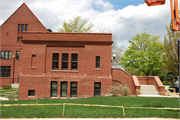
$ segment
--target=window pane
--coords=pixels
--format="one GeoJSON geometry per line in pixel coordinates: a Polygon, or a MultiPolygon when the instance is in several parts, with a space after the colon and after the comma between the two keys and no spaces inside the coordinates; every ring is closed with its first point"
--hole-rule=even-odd
{"type": "Polygon", "coordinates": [[[62,70],[68,70],[68,62],[63,62],[62,65],[62,70]]]}
{"type": "Polygon", "coordinates": [[[28,90],[28,96],[35,96],[35,90],[28,90]]]}
{"type": "Polygon", "coordinates": [[[28,31],[28,24],[26,24],[25,27],[25,31],[28,31]]]}
{"type": "Polygon", "coordinates": [[[18,26],[18,32],[20,32],[21,25],[19,23],[18,26]]]}
{"type": "Polygon", "coordinates": [[[71,97],[77,97],[77,82],[72,82],[71,85],[71,97]]]}
{"type": "Polygon", "coordinates": [[[67,97],[67,82],[61,82],[61,97],[67,97]]]}
{"type": "Polygon", "coordinates": [[[101,83],[94,83],[94,96],[101,96],[101,83]]]}
{"type": "Polygon", "coordinates": [[[56,81],[52,81],[51,84],[51,97],[57,97],[57,82],[56,81]]]}
{"type": "Polygon", "coordinates": [[[16,60],[19,60],[19,51],[16,51],[16,60]]]}
{"type": "Polygon", "coordinates": [[[8,59],[8,51],[5,51],[5,59],[8,59]]]}
{"type": "Polygon", "coordinates": [[[4,51],[1,51],[1,59],[4,59],[4,51]]]}
{"type": "Polygon", "coordinates": [[[1,77],[10,77],[11,70],[11,66],[1,66],[1,77]]]}
{"type": "Polygon", "coordinates": [[[53,62],[52,65],[52,69],[54,70],[58,70],[59,66],[59,53],[53,53],[52,62],[53,62]]]}
{"type": "Polygon", "coordinates": [[[17,42],[20,42],[20,37],[17,37],[17,42]]]}
{"type": "Polygon", "coordinates": [[[24,30],[24,24],[22,24],[21,31],[22,33],[24,30]]]}
{"type": "Polygon", "coordinates": [[[78,54],[72,54],[71,57],[71,61],[72,59],[71,64],[71,70],[77,70],[78,60],[78,54]]]}
{"type": "Polygon", "coordinates": [[[11,59],[12,53],[13,52],[9,51],[9,59],[11,59]]]}
{"type": "Polygon", "coordinates": [[[96,56],[96,68],[100,68],[100,56],[96,56]]]}
{"type": "Polygon", "coordinates": [[[63,62],[68,61],[68,54],[64,54],[63,52],[62,56],[62,60],[63,62]]]}
{"type": "Polygon", "coordinates": [[[76,54],[72,54],[72,59],[71,57],[72,61],[77,61],[77,59],[78,55],[76,54]]]}

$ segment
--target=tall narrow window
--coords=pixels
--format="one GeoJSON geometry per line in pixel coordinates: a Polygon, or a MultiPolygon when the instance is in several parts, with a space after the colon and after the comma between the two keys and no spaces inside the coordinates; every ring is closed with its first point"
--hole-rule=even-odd
{"type": "Polygon", "coordinates": [[[36,55],[32,55],[31,62],[31,67],[35,67],[35,61],[36,55]]]}
{"type": "Polygon", "coordinates": [[[11,66],[0,66],[1,68],[1,76],[0,77],[10,77],[11,71],[11,66]]]}
{"type": "Polygon", "coordinates": [[[78,64],[78,54],[71,54],[71,70],[77,70],[78,66],[77,68],[78,64]]]}
{"type": "Polygon", "coordinates": [[[77,82],[71,82],[71,97],[77,97],[77,82]]]}
{"type": "Polygon", "coordinates": [[[101,83],[95,82],[94,85],[94,96],[101,96],[101,83]]]}
{"type": "Polygon", "coordinates": [[[17,51],[16,52],[16,60],[19,60],[19,53],[21,52],[17,51]]]}
{"type": "Polygon", "coordinates": [[[51,84],[51,97],[57,97],[57,81],[52,81],[51,84]]]}
{"type": "Polygon", "coordinates": [[[1,59],[5,59],[4,52],[6,51],[1,51],[1,59]]]}
{"type": "Polygon", "coordinates": [[[24,24],[22,24],[21,27],[21,32],[25,31],[24,30],[24,24]]]}
{"type": "Polygon", "coordinates": [[[28,24],[25,24],[25,31],[28,31],[28,24]]]}
{"type": "Polygon", "coordinates": [[[61,82],[61,97],[67,97],[67,82],[61,82]]]}
{"type": "Polygon", "coordinates": [[[20,37],[17,37],[17,42],[20,42],[20,37]]]}
{"type": "Polygon", "coordinates": [[[58,68],[59,64],[59,53],[53,53],[52,60],[52,70],[58,70],[59,66],[58,68]]]}
{"type": "Polygon", "coordinates": [[[68,53],[62,53],[62,70],[68,70],[68,53]]]}
{"type": "Polygon", "coordinates": [[[96,56],[96,68],[100,68],[100,56],[96,56]]]}
{"type": "Polygon", "coordinates": [[[18,24],[18,32],[21,32],[21,24],[18,24]]]}

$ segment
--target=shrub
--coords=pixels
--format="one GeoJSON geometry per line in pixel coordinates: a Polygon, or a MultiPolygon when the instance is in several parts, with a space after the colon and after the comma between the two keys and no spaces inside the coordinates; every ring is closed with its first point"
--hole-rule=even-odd
{"type": "Polygon", "coordinates": [[[4,89],[11,89],[13,87],[10,85],[7,86],[5,85],[1,87],[4,89]]]}
{"type": "Polygon", "coordinates": [[[163,85],[172,85],[172,83],[167,81],[163,81],[163,83],[162,81],[163,85]]]}
{"type": "Polygon", "coordinates": [[[117,96],[117,94],[125,95],[126,96],[130,94],[130,89],[125,85],[120,85],[118,86],[111,86],[110,90],[110,94],[114,95],[112,96],[117,96]]]}
{"type": "Polygon", "coordinates": [[[12,92],[14,93],[8,93],[10,94],[6,95],[6,99],[7,98],[10,100],[14,100],[18,97],[16,97],[16,93],[12,92]]]}
{"type": "Polygon", "coordinates": [[[125,95],[126,96],[130,94],[130,89],[125,85],[120,85],[119,87],[121,94],[121,95],[125,95]]]}
{"type": "Polygon", "coordinates": [[[110,91],[109,93],[113,95],[114,96],[115,96],[120,93],[119,87],[117,86],[111,86],[110,91]]]}

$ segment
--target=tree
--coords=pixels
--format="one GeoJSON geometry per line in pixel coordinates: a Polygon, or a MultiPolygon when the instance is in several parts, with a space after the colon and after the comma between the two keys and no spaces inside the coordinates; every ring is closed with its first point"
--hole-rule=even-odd
{"type": "MultiPolygon", "coordinates": [[[[112,42],[113,40],[112,49],[112,58],[114,54],[116,55],[114,59],[112,59],[112,63],[111,61],[112,65],[111,63],[112,67],[116,67],[116,65],[119,65],[117,64],[121,62],[120,58],[123,56],[124,50],[124,46],[123,45],[119,46],[118,47],[117,34],[112,33],[112,42]]],[[[103,31],[99,31],[99,33],[111,33],[111,31],[109,30],[101,30],[103,31]]]]}
{"type": "Polygon", "coordinates": [[[121,57],[122,62],[118,64],[122,65],[122,67],[124,67],[127,72],[131,71],[133,73],[129,73],[131,74],[145,76],[158,75],[162,67],[162,59],[163,47],[162,43],[158,40],[159,38],[159,36],[150,36],[150,35],[146,33],[142,33],[141,35],[138,34],[130,40],[129,41],[130,45],[126,51],[125,52],[124,57],[121,57]]]}
{"type": "Polygon", "coordinates": [[[59,32],[90,32],[94,31],[92,29],[94,25],[95,24],[91,23],[88,24],[89,17],[88,19],[86,18],[82,19],[81,16],[77,16],[75,17],[74,15],[73,19],[71,19],[67,22],[64,20],[62,27],[63,28],[58,29],[59,32]]]}
{"type": "Polygon", "coordinates": [[[163,58],[164,68],[166,69],[172,73],[174,73],[174,74],[178,75],[178,50],[176,45],[176,41],[179,37],[179,32],[177,32],[171,31],[169,26],[172,26],[170,25],[168,26],[166,26],[166,30],[167,32],[164,37],[163,49],[164,51],[163,58]]]}
{"type": "Polygon", "coordinates": [[[119,58],[123,57],[124,50],[124,46],[123,45],[119,46],[118,47],[116,35],[114,33],[112,37],[113,42],[112,47],[112,57],[114,53],[116,56],[114,60],[112,60],[112,66],[114,66],[119,65],[117,64],[121,62],[121,59],[119,58]]]}

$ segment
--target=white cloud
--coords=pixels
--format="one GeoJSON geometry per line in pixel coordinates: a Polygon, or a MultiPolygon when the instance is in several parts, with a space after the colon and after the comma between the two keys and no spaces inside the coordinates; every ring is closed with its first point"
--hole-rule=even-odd
{"type": "Polygon", "coordinates": [[[95,27],[94,26],[95,32],[104,31],[102,30],[110,31],[117,34],[118,44],[128,45],[128,41],[137,34],[142,34],[140,33],[146,32],[152,35],[159,35],[161,36],[160,40],[163,41],[163,38],[166,31],[165,26],[169,24],[171,18],[170,9],[170,4],[168,0],[165,5],[159,6],[148,7],[145,3],[140,5],[136,6],[131,5],[119,10],[115,10],[113,5],[110,2],[101,0],[62,0],[64,1],[56,0],[20,0],[16,1],[8,0],[2,0],[1,5],[0,11],[2,18],[0,21],[0,25],[20,6],[24,1],[44,25],[47,28],[49,28],[56,32],[58,28],[60,28],[64,20],[69,20],[75,15],[79,15],[83,18],[90,18],[88,21],[94,23],[95,27]]]}

